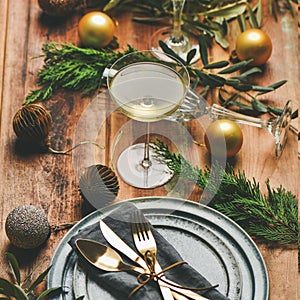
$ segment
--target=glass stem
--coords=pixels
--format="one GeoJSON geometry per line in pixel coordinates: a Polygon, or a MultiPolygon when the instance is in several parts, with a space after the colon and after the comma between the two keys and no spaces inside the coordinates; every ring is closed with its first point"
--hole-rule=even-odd
{"type": "Polygon", "coordinates": [[[173,8],[173,24],[172,41],[175,42],[180,43],[183,39],[183,34],[181,29],[182,15],[183,9],[185,2],[185,0],[172,0],[173,8]]]}
{"type": "Polygon", "coordinates": [[[270,121],[254,117],[244,115],[230,110],[216,104],[214,104],[210,107],[208,109],[207,107],[210,118],[214,119],[218,119],[225,118],[236,122],[242,124],[253,126],[260,128],[265,128],[271,133],[273,133],[275,124],[277,119],[275,118],[271,120],[270,121]]]}
{"type": "Polygon", "coordinates": [[[147,170],[151,165],[150,157],[149,152],[150,154],[150,122],[146,122],[147,126],[146,138],[144,148],[144,157],[141,163],[142,167],[147,170]]]}

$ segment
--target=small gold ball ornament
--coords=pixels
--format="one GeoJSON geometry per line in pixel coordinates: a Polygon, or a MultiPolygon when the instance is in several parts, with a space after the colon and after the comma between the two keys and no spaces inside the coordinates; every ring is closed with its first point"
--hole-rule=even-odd
{"type": "Polygon", "coordinates": [[[18,138],[26,142],[31,142],[44,148],[48,149],[50,144],[49,138],[49,134],[51,129],[52,123],[52,118],[50,114],[43,106],[36,104],[29,104],[23,106],[18,110],[13,119],[13,127],[14,131],[18,138]]]}
{"type": "Polygon", "coordinates": [[[204,141],[207,148],[211,155],[218,157],[232,157],[236,155],[239,151],[243,143],[243,134],[241,129],[237,123],[230,120],[225,119],[221,119],[215,121],[209,125],[207,129],[204,137],[204,141]]]}
{"type": "Polygon", "coordinates": [[[119,185],[117,177],[110,167],[99,164],[89,166],[86,170],[85,170],[80,178],[79,183],[79,187],[82,194],[85,199],[96,208],[100,208],[109,203],[115,199],[118,193],[119,189],[119,185]]]}

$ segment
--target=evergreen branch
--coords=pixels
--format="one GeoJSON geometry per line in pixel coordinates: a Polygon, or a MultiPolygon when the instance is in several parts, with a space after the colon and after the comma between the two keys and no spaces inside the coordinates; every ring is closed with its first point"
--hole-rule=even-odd
{"type": "Polygon", "coordinates": [[[261,238],[266,241],[278,242],[280,244],[291,244],[299,242],[298,231],[298,208],[296,198],[291,192],[287,191],[281,186],[276,189],[270,187],[269,181],[265,182],[268,191],[267,195],[262,194],[259,183],[257,183],[253,177],[252,181],[246,178],[245,173],[241,171],[235,172],[229,165],[227,171],[216,163],[213,168],[203,170],[196,166],[194,166],[181,155],[172,153],[163,142],[158,140],[151,145],[156,154],[160,156],[169,168],[177,175],[182,175],[188,180],[192,181],[202,189],[207,189],[209,193],[215,195],[209,205],[232,219],[240,225],[251,235],[261,238]],[[215,178],[222,178],[221,182],[213,180],[215,178]]]}
{"type": "Polygon", "coordinates": [[[26,98],[25,104],[39,100],[46,100],[56,91],[60,89],[66,89],[74,91],[79,91],[84,95],[86,95],[97,90],[100,86],[103,72],[108,65],[117,59],[126,54],[135,50],[128,45],[128,49],[123,52],[116,52],[110,49],[105,49],[99,50],[82,48],[66,43],[67,44],[51,42],[49,43],[45,43],[42,48],[43,53],[37,57],[44,57],[44,64],[42,68],[38,73],[38,84],[41,88],[31,91],[26,98]]]}

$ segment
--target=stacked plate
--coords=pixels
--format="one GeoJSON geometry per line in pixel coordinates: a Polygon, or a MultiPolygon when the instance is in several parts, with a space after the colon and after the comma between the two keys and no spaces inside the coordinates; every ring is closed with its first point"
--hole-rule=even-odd
{"type": "MultiPolygon", "coordinates": [[[[206,206],[182,199],[163,197],[146,197],[128,200],[141,209],[147,218],[158,231],[175,247],[182,257],[186,261],[213,284],[219,284],[218,289],[232,300],[267,300],[269,293],[269,285],[266,267],[262,257],[257,247],[247,233],[231,220],[218,212],[206,206]]],[[[69,239],[83,228],[97,222],[115,208],[123,202],[121,202],[92,213],[83,219],[72,228],[61,241],[55,252],[51,263],[52,267],[48,277],[48,287],[64,286],[64,293],[57,296],[54,300],[73,300],[83,295],[85,300],[99,300],[99,296],[103,300],[116,300],[107,288],[93,281],[91,276],[85,272],[78,262],[76,254],[68,244],[69,239]]]]}

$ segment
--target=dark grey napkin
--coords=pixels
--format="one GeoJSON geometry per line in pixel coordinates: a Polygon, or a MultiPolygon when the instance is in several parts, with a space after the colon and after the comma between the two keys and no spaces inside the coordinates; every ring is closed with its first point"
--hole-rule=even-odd
{"type": "MultiPolygon", "coordinates": [[[[107,272],[99,270],[86,263],[81,257],[80,262],[85,269],[91,279],[104,289],[108,290],[117,300],[127,299],[131,291],[139,285],[136,277],[138,273],[132,272],[107,272]]],[[[130,224],[131,213],[138,208],[130,202],[124,202],[103,219],[110,228],[134,250],[135,248],[131,232],[131,222],[130,224]]],[[[166,277],[182,285],[193,287],[204,287],[214,285],[219,283],[210,283],[200,274],[188,264],[182,264],[166,272],[166,277]]],[[[167,242],[152,226],[151,228],[157,244],[157,258],[163,269],[178,261],[182,261],[181,257],[174,247],[167,242]]],[[[84,238],[94,240],[110,246],[106,241],[101,232],[99,222],[83,229],[68,242],[76,251],[75,242],[77,238],[84,238]]],[[[148,300],[158,300],[162,298],[156,282],[152,280],[145,285],[131,297],[131,299],[148,300]]],[[[196,291],[207,298],[215,300],[224,300],[229,298],[222,295],[216,288],[205,292],[196,291]]],[[[133,263],[121,254],[124,261],[132,264],[133,263]]]]}

